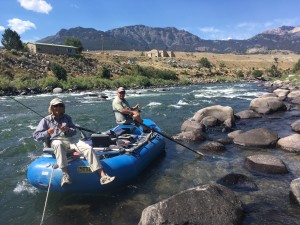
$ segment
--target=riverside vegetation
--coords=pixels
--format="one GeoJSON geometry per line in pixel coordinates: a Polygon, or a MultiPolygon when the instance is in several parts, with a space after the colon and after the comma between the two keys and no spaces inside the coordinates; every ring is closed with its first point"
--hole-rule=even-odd
{"type": "Polygon", "coordinates": [[[144,52],[132,51],[106,51],[84,52],[75,56],[40,54],[34,54],[22,51],[0,49],[0,95],[36,94],[39,93],[51,92],[54,88],[59,87],[67,91],[95,90],[112,89],[122,85],[128,88],[132,88],[156,86],[161,87],[175,85],[185,85],[198,83],[217,82],[231,82],[245,80],[266,80],[279,79],[288,80],[292,82],[298,82],[299,77],[300,65],[299,55],[284,52],[271,55],[243,55],[223,54],[180,52],[176,52],[176,57],[172,58],[150,58],[146,56],[144,52]]]}

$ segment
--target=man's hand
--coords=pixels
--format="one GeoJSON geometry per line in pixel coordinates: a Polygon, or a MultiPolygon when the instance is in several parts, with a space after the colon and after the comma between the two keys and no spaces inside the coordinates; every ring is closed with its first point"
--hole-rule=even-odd
{"type": "Polygon", "coordinates": [[[141,108],[140,104],[137,104],[133,107],[132,108],[133,110],[137,110],[141,108]]]}
{"type": "Polygon", "coordinates": [[[54,132],[54,128],[49,128],[47,131],[49,135],[52,135],[54,132]]]}
{"type": "Polygon", "coordinates": [[[58,126],[59,129],[63,132],[70,130],[69,129],[69,127],[65,126],[67,125],[63,123],[63,124],[58,126]]]}

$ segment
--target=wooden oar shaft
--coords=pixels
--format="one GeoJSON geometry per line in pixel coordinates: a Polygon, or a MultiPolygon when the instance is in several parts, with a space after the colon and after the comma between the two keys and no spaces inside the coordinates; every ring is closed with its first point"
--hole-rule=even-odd
{"type": "Polygon", "coordinates": [[[150,129],[159,134],[172,141],[182,146],[195,153],[203,157],[205,155],[203,154],[202,153],[191,148],[185,145],[171,137],[153,128],[148,126],[143,123],[136,121],[134,121],[141,125],[148,128],[149,129],[150,129]]]}

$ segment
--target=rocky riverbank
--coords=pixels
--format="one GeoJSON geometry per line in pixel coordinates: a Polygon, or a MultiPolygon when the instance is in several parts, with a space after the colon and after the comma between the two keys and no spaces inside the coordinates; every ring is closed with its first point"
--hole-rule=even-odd
{"type": "MultiPolygon", "coordinates": [[[[173,137],[178,140],[199,145],[199,149],[208,157],[213,157],[226,150],[226,145],[234,145],[241,151],[247,151],[248,148],[257,150],[257,154],[250,155],[241,160],[248,171],[257,175],[271,178],[275,176],[291,176],[290,189],[285,190],[290,199],[285,199],[292,204],[300,205],[300,176],[295,169],[295,165],[298,161],[300,149],[300,120],[293,119],[289,129],[283,129],[282,121],[300,117],[299,107],[300,99],[300,86],[279,81],[264,84],[270,87],[270,91],[250,101],[249,109],[235,113],[231,107],[217,105],[204,108],[196,112],[193,117],[182,124],[180,133],[173,137]],[[276,149],[292,154],[282,157],[272,154],[272,149],[276,149]],[[256,128],[247,130],[248,123],[256,124],[256,128]]],[[[243,203],[248,193],[258,191],[259,187],[256,180],[239,173],[231,173],[214,182],[217,184],[210,184],[189,189],[148,207],[143,211],[139,225],[162,224],[259,224],[272,224],[272,220],[279,224],[298,224],[297,219],[283,213],[279,216],[275,214],[262,215],[260,220],[249,223],[251,216],[248,205],[243,203]]],[[[255,211],[251,213],[259,213],[255,211]]]]}

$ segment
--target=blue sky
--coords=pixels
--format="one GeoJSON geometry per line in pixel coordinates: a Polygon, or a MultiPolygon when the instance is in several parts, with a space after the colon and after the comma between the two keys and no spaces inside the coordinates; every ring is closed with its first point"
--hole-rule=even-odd
{"type": "Polygon", "coordinates": [[[36,41],[45,37],[56,34],[60,29],[65,28],[67,29],[79,26],[104,31],[125,26],[138,25],[144,25],[154,27],[175,27],[181,30],[185,30],[203,39],[217,40],[236,39],[247,39],[266,30],[277,28],[283,25],[296,26],[300,26],[300,0],[0,0],[0,30],[1,38],[5,28],[10,28],[18,32],[23,42],[31,41],[36,41]]]}

